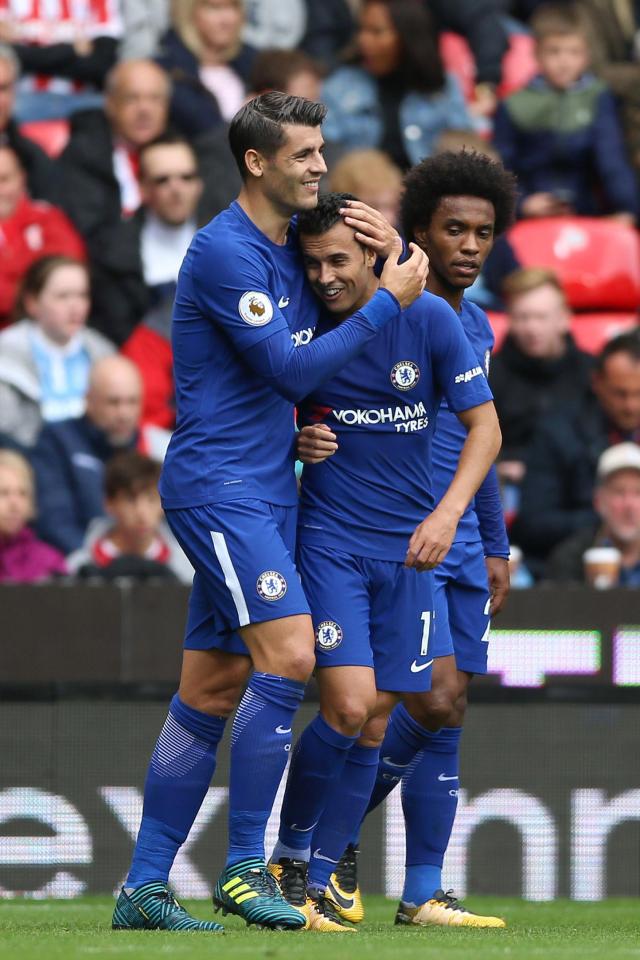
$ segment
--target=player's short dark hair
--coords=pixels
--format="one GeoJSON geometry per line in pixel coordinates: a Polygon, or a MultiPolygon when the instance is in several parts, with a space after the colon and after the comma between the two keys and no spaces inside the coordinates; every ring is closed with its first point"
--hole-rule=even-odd
{"type": "Polygon", "coordinates": [[[414,240],[416,229],[428,227],[441,200],[448,196],[470,196],[485,199],[493,205],[495,216],[494,233],[499,236],[512,222],[514,217],[516,194],[516,178],[501,163],[475,151],[462,150],[458,152],[447,151],[425,159],[412,168],[406,176],[401,208],[401,221],[404,234],[408,240],[414,240]]]}
{"type": "Polygon", "coordinates": [[[297,219],[298,233],[315,236],[323,234],[332,228],[335,224],[343,219],[339,211],[346,205],[346,201],[358,199],[353,195],[349,193],[338,193],[334,192],[321,195],[316,206],[312,209],[306,210],[300,213],[297,219]]]}
{"type": "Polygon", "coordinates": [[[133,496],[151,488],[157,489],[161,470],[160,464],[135,450],[130,450],[117,454],[109,460],[105,469],[104,488],[106,499],[112,499],[121,494],[133,496]]]}
{"type": "Polygon", "coordinates": [[[618,335],[607,342],[596,358],[595,364],[595,368],[597,372],[601,373],[610,357],[618,353],[625,353],[635,362],[640,363],[640,329],[636,328],[632,330],[618,335]]]}
{"type": "Polygon", "coordinates": [[[324,104],[276,91],[271,91],[253,98],[236,113],[231,122],[228,135],[230,147],[243,179],[246,179],[248,173],[245,162],[245,155],[248,149],[256,150],[268,157],[272,156],[285,141],[284,125],[289,124],[313,127],[319,127],[325,119],[327,109],[324,104]]]}

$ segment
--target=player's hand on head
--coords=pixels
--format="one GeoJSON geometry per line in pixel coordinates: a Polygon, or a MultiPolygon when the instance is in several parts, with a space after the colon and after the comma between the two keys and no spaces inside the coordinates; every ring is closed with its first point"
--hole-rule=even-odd
{"type": "Polygon", "coordinates": [[[394,239],[392,252],[385,264],[380,280],[381,287],[388,289],[396,298],[403,309],[409,306],[424,290],[428,275],[429,261],[423,250],[413,243],[409,244],[410,256],[403,263],[399,263],[399,258],[402,253],[402,242],[399,236],[394,239]]]}
{"type": "Polygon", "coordinates": [[[301,429],[296,438],[298,459],[305,464],[312,464],[319,463],[331,456],[338,450],[337,436],[332,432],[327,424],[306,425],[301,429]]]}
{"type": "Polygon", "coordinates": [[[416,569],[421,572],[432,569],[444,560],[452,544],[457,527],[457,520],[453,517],[436,508],[415,530],[410,540],[405,562],[405,566],[416,569]]]}
{"type": "Polygon", "coordinates": [[[355,229],[357,240],[374,251],[384,260],[390,256],[394,247],[394,239],[400,236],[397,231],[380,212],[360,200],[347,201],[347,205],[340,211],[344,218],[346,224],[355,229]]]}
{"type": "Polygon", "coordinates": [[[493,617],[500,613],[505,603],[510,590],[510,582],[509,563],[507,559],[500,557],[486,557],[485,562],[487,570],[490,595],[491,600],[489,613],[493,617]]]}

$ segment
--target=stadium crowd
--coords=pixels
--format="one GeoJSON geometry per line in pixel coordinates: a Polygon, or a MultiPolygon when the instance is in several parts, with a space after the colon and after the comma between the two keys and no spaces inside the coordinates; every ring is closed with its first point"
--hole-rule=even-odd
{"type": "Polygon", "coordinates": [[[640,5],[632,0],[579,0],[575,3],[493,0],[285,0],[276,3],[230,0],[95,0],[79,5],[0,0],[0,582],[29,582],[55,576],[175,576],[188,582],[191,571],[163,520],[155,481],[175,419],[170,332],[172,302],[179,269],[194,232],[233,201],[241,182],[227,143],[228,122],[250,96],[275,89],[326,103],[327,189],[354,194],[397,223],[404,173],[423,157],[445,150],[472,149],[500,159],[518,178],[518,222],[495,246],[468,296],[490,312],[497,345],[489,374],[504,437],[498,470],[511,539],[524,553],[524,567],[535,580],[583,580],[582,554],[594,544],[619,550],[619,584],[640,587],[640,243],[638,233],[640,153],[640,5]]]}

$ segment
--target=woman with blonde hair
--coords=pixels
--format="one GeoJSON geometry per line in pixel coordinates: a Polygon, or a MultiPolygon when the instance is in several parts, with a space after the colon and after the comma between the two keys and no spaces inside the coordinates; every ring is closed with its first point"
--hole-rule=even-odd
{"type": "Polygon", "coordinates": [[[35,513],[33,472],[26,459],[20,454],[11,450],[0,449],[0,583],[23,583],[40,581],[56,575],[64,575],[68,572],[64,556],[48,544],[38,540],[28,525],[35,513]]]}
{"type": "Polygon", "coordinates": [[[174,0],[172,15],[172,28],[164,35],[157,61],[169,74],[172,81],[171,121],[188,139],[201,134],[232,118],[244,101],[247,91],[247,83],[256,53],[254,49],[242,42],[242,30],[244,23],[244,10],[242,0],[174,0]]]}

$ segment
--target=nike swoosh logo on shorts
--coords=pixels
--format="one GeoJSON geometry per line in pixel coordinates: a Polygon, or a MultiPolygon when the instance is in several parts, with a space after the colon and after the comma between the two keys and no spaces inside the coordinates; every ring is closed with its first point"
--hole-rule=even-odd
{"type": "Polygon", "coordinates": [[[460,778],[457,776],[447,776],[442,773],[438,776],[438,780],[442,782],[454,780],[460,778]]]}
{"type": "Polygon", "coordinates": [[[275,728],[275,732],[282,735],[286,734],[291,733],[292,728],[285,728],[279,725],[275,728]]]}
{"type": "Polygon", "coordinates": [[[432,665],[433,659],[422,665],[418,665],[415,660],[412,663],[410,668],[412,673],[419,673],[427,668],[432,665]]]}
{"type": "Polygon", "coordinates": [[[335,864],[339,864],[339,860],[335,860],[321,854],[320,852],[320,848],[318,848],[313,852],[313,857],[335,864]]]}

